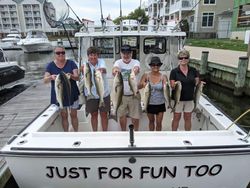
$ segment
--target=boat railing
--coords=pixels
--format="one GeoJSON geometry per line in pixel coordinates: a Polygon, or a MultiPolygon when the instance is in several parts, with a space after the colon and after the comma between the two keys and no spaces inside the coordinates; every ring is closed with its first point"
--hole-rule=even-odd
{"type": "Polygon", "coordinates": [[[127,24],[125,25],[106,25],[105,27],[99,26],[93,25],[95,26],[89,26],[87,27],[85,26],[80,29],[80,32],[90,33],[95,32],[111,32],[118,31],[122,32],[137,31],[137,32],[144,31],[156,32],[161,31],[165,31],[172,32],[176,31],[174,26],[162,25],[156,26],[158,25],[146,25],[142,24],[134,25],[135,24],[131,25],[127,24]]]}

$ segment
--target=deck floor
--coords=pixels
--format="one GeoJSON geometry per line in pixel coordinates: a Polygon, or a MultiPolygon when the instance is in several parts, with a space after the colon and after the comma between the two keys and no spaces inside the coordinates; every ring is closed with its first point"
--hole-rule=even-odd
{"type": "MultiPolygon", "coordinates": [[[[50,84],[45,84],[40,80],[21,93],[4,104],[0,106],[0,148],[2,148],[9,139],[14,135],[18,133],[25,127],[49,105],[50,95],[50,84]]],[[[5,174],[9,173],[6,170],[4,158],[0,157],[0,188],[4,185],[1,184],[9,177],[5,174]]]]}

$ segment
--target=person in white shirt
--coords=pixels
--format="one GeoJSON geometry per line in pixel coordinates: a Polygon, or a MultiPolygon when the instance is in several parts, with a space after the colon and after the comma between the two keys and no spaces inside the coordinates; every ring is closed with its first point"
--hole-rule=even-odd
{"type": "Polygon", "coordinates": [[[135,96],[131,89],[129,85],[128,79],[131,72],[131,71],[135,71],[134,72],[137,77],[140,70],[140,63],[138,60],[132,59],[132,51],[131,46],[127,45],[125,45],[121,47],[121,59],[115,61],[112,71],[113,75],[117,75],[117,72],[121,72],[123,79],[124,90],[123,93],[122,102],[118,109],[118,115],[120,123],[121,129],[122,131],[126,131],[127,123],[127,116],[131,118],[132,118],[132,124],[133,124],[136,131],[138,131],[139,127],[139,121],[141,113],[140,96],[139,91],[135,96]]]}

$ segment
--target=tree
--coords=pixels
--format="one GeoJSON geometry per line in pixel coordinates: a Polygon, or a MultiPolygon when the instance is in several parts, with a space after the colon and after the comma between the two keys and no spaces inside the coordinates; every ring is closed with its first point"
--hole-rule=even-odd
{"type": "MultiPolygon", "coordinates": [[[[145,10],[144,10],[139,7],[139,8],[136,9],[128,14],[128,16],[122,16],[122,20],[127,19],[132,19],[136,20],[141,21],[142,24],[147,24],[149,20],[148,16],[146,15],[145,10]]],[[[121,19],[119,16],[117,19],[116,17],[113,21],[115,24],[119,24],[121,19]]]]}

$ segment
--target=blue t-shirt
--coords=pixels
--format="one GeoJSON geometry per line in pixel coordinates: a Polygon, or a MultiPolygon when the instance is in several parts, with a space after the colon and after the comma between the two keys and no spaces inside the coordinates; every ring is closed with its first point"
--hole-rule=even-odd
{"type": "MultiPolygon", "coordinates": [[[[50,73],[51,75],[55,74],[56,75],[60,74],[61,70],[62,71],[66,73],[70,73],[73,74],[73,70],[78,69],[78,68],[75,62],[71,60],[67,60],[65,66],[62,68],[58,68],[54,62],[55,61],[49,62],[46,68],[46,72],[50,73]]],[[[71,88],[71,100],[69,101],[66,100],[64,104],[65,107],[70,106],[74,103],[74,101],[78,100],[79,94],[78,86],[77,85],[75,80],[71,79],[70,78],[71,88]],[[69,103],[70,101],[70,105],[69,103]]],[[[53,80],[51,80],[51,104],[57,104],[58,106],[58,103],[56,99],[55,86],[55,81],[53,80]]]]}

